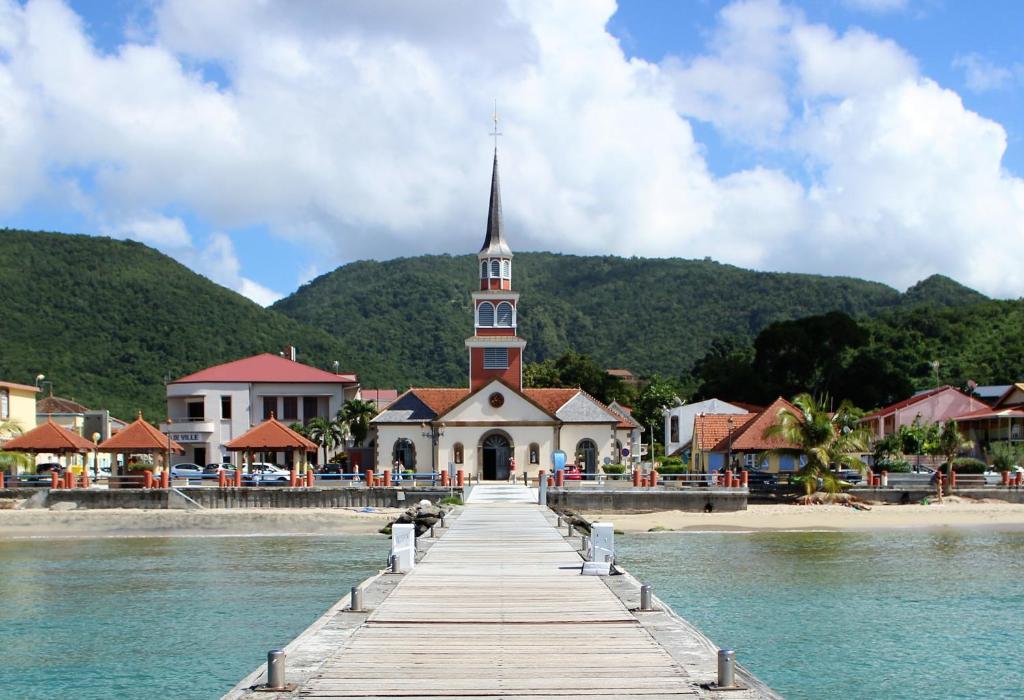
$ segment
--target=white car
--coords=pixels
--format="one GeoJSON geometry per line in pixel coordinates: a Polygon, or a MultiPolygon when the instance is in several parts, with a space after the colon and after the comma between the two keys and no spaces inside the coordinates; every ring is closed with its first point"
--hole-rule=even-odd
{"type": "Polygon", "coordinates": [[[290,481],[291,474],[289,470],[282,469],[276,465],[267,463],[254,463],[246,468],[247,473],[243,474],[243,479],[250,482],[259,484],[263,483],[270,484],[275,484],[279,483],[286,484],[290,481]]]}

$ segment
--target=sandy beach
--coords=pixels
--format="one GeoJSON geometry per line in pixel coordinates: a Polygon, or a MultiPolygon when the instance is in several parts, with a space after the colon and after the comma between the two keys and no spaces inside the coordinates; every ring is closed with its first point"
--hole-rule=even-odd
{"type": "Polygon", "coordinates": [[[616,530],[627,532],[648,532],[655,528],[677,531],[768,531],[859,530],[958,527],[1024,528],[1024,504],[1015,504],[994,500],[969,500],[951,497],[941,504],[919,505],[870,505],[871,510],[856,510],[842,505],[750,505],[746,511],[727,513],[690,513],[675,511],[641,514],[612,514],[584,513],[589,521],[605,520],[613,522],[616,530]]]}
{"type": "Polygon", "coordinates": [[[358,509],[250,509],[228,510],[146,510],[124,509],[94,510],[0,510],[0,538],[9,539],[73,537],[135,537],[343,534],[374,534],[402,510],[398,509],[375,509],[368,513],[358,509]]]}

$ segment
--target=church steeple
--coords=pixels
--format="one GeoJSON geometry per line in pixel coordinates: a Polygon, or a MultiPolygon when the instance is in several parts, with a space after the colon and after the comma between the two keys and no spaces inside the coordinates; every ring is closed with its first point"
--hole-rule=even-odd
{"type": "Polygon", "coordinates": [[[492,174],[490,196],[486,230],[484,242],[479,254],[481,258],[490,256],[511,258],[513,254],[504,237],[504,231],[501,201],[497,149],[495,149],[492,174]]]}

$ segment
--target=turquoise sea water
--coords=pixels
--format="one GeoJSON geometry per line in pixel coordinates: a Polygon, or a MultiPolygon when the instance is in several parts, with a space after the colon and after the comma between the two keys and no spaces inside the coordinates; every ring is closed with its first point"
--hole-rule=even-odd
{"type": "MultiPolygon", "coordinates": [[[[740,660],[789,699],[879,699],[1024,698],[1021,652],[1024,647],[1024,533],[961,529],[936,532],[862,533],[668,533],[617,537],[618,559],[718,644],[735,647],[740,660]]],[[[219,696],[264,659],[266,650],[289,641],[359,581],[376,571],[386,558],[387,540],[378,536],[315,537],[150,538],[0,542],[0,698],[209,698],[219,696]]]]}
{"type": "Polygon", "coordinates": [[[720,646],[735,648],[740,661],[787,698],[856,700],[874,698],[922,700],[1024,698],[1024,531],[993,532],[973,529],[863,533],[667,533],[621,536],[617,540],[617,559],[720,646]]]}
{"type": "Polygon", "coordinates": [[[0,544],[0,698],[213,698],[221,695],[265,659],[266,651],[291,640],[357,583],[384,566],[389,541],[380,536],[317,537],[154,538],[8,541],[0,544]]]}

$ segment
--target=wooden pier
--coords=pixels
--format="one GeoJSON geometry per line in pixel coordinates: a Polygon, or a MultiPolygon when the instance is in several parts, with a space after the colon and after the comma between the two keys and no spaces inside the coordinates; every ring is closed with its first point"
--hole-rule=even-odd
{"type": "MultiPolygon", "coordinates": [[[[535,492],[522,486],[475,486],[464,510],[432,545],[410,574],[383,574],[370,582],[369,611],[356,620],[341,604],[288,650],[300,660],[295,690],[278,697],[337,698],[528,698],[532,699],[602,696],[652,700],[675,698],[764,698],[777,697],[745,673],[739,677],[745,689],[716,691],[705,687],[715,679],[717,661],[713,645],[670,611],[638,612],[638,586],[630,576],[581,576],[582,559],[564,532],[554,527],[554,513],[535,504],[535,492]]],[[[273,693],[248,690],[260,681],[259,669],[225,697],[275,697],[273,693]]]]}

